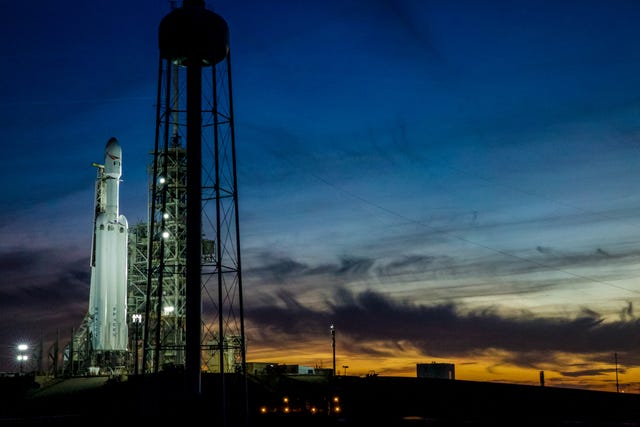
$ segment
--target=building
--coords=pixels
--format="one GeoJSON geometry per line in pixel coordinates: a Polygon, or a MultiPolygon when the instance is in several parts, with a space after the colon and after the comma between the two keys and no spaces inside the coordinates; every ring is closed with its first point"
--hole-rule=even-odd
{"type": "Polygon", "coordinates": [[[259,376],[262,375],[268,375],[273,374],[293,376],[298,375],[325,375],[323,368],[316,368],[308,366],[295,364],[288,365],[269,362],[246,362],[246,370],[247,374],[259,376]]]}
{"type": "Polygon", "coordinates": [[[455,380],[455,365],[451,363],[440,363],[433,362],[429,363],[417,363],[417,378],[431,378],[448,379],[455,380]]]}

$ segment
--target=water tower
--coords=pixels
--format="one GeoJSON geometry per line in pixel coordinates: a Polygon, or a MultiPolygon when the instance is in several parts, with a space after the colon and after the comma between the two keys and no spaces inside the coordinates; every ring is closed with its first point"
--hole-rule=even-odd
{"type": "Polygon", "coordinates": [[[155,142],[150,169],[150,187],[146,296],[142,364],[143,373],[156,372],[171,367],[184,368],[188,387],[193,393],[200,394],[202,372],[245,375],[246,358],[245,353],[235,143],[228,25],[222,17],[206,8],[204,1],[184,0],[182,6],[174,8],[162,19],[159,28],[160,59],[158,80],[155,142]]]}

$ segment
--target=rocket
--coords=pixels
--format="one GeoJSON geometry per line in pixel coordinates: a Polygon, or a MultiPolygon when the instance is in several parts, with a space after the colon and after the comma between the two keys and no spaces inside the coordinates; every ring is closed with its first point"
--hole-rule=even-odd
{"type": "Polygon", "coordinates": [[[128,341],[127,310],[128,223],[125,216],[119,214],[119,188],[122,171],[122,150],[117,138],[111,137],[105,147],[104,165],[93,163],[97,170],[94,226],[92,244],[90,298],[88,316],[90,339],[93,350],[101,352],[110,351],[126,351],[128,341]]]}

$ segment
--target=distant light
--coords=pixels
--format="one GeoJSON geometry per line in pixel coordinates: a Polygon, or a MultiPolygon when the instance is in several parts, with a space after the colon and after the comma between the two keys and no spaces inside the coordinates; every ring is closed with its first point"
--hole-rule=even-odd
{"type": "Polygon", "coordinates": [[[167,180],[163,177],[159,177],[158,181],[160,185],[161,184],[164,184],[166,181],[167,180]]]}
{"type": "Polygon", "coordinates": [[[133,323],[141,323],[142,319],[142,315],[140,314],[134,314],[133,313],[132,318],[133,323]]]}
{"type": "Polygon", "coordinates": [[[162,236],[164,239],[168,239],[170,237],[170,233],[166,230],[162,232],[162,236]]]}
{"type": "Polygon", "coordinates": [[[26,361],[28,360],[28,356],[26,355],[18,355],[17,358],[18,361],[26,361]]]}
{"type": "Polygon", "coordinates": [[[28,350],[28,345],[26,344],[19,344],[17,348],[18,348],[19,351],[24,351],[28,350]]]}
{"type": "Polygon", "coordinates": [[[163,310],[165,314],[168,314],[174,312],[174,307],[172,306],[165,306],[163,310]]]}
{"type": "Polygon", "coordinates": [[[164,219],[169,219],[169,215],[168,213],[164,213],[163,216],[164,219]]]}

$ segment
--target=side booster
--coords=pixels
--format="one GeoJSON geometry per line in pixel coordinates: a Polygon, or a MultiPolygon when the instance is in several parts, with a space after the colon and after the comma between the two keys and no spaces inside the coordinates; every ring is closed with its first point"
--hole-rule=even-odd
{"type": "Polygon", "coordinates": [[[106,146],[104,164],[93,164],[98,168],[96,184],[95,214],[91,262],[91,277],[89,310],[90,338],[93,350],[98,352],[113,351],[126,351],[128,340],[127,313],[127,293],[128,223],[126,217],[119,214],[119,185],[122,172],[122,149],[117,139],[111,137],[106,146]]]}

